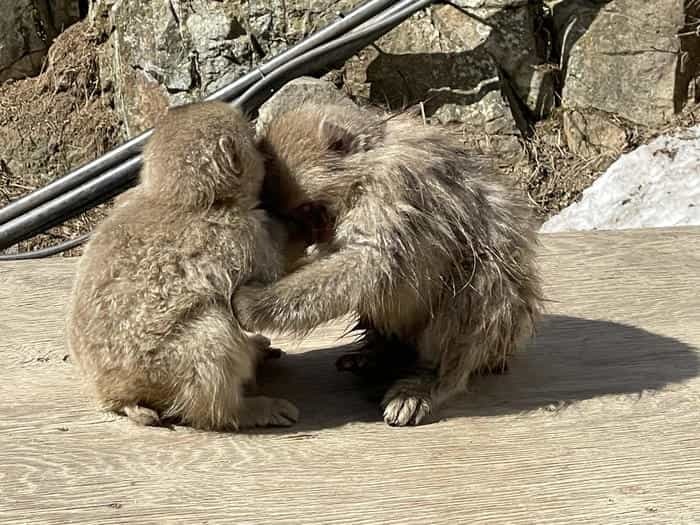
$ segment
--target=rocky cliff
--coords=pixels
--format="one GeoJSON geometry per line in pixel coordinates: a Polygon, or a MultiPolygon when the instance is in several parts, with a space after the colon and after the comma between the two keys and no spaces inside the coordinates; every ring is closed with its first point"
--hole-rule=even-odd
{"type": "MultiPolygon", "coordinates": [[[[517,176],[544,217],[569,204],[624,150],[680,119],[688,119],[699,96],[696,91],[700,58],[700,0],[456,0],[424,10],[334,70],[318,72],[357,103],[379,105],[395,110],[419,104],[427,120],[463,129],[466,143],[499,156],[506,168],[517,176]]],[[[117,142],[149,128],[170,105],[196,100],[238,77],[352,8],[358,0],[151,0],[98,0],[88,1],[50,0],[0,1],[0,7],[9,15],[0,20],[0,80],[26,78],[0,86],[0,182],[3,186],[0,203],[89,159],[117,142]],[[82,16],[87,18],[57,40],[61,64],[44,59],[50,44],[59,32],[82,16]],[[73,97],[73,104],[39,104],[58,93],[73,97]],[[72,71],[88,74],[80,89],[71,79],[72,71]],[[86,107],[99,125],[84,125],[86,107]],[[50,78],[63,78],[58,87],[50,78]],[[37,77],[43,62],[47,69],[37,77]]]]}

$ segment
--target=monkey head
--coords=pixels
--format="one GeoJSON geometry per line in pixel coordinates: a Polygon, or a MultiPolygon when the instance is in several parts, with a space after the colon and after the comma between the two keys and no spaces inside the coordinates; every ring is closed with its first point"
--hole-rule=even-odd
{"type": "Polygon", "coordinates": [[[267,210],[283,219],[295,222],[301,229],[305,229],[313,242],[326,242],[332,239],[335,219],[352,193],[354,183],[342,176],[343,160],[349,156],[367,151],[373,147],[377,139],[376,128],[380,121],[367,111],[340,106],[306,104],[296,109],[279,114],[267,126],[257,145],[265,158],[265,176],[261,198],[263,205],[267,210]]]}
{"type": "Polygon", "coordinates": [[[142,172],[142,185],[146,193],[189,207],[207,207],[220,202],[251,207],[257,202],[264,177],[264,164],[263,159],[256,147],[252,127],[241,111],[222,102],[202,102],[169,109],[167,113],[158,123],[144,150],[144,168],[142,172]]]}

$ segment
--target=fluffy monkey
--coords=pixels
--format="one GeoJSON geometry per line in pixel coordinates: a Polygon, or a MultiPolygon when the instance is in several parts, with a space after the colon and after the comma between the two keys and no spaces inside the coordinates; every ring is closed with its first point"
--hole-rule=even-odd
{"type": "Polygon", "coordinates": [[[233,301],[242,323],[250,329],[268,329],[302,334],[327,321],[354,312],[368,332],[362,351],[344,358],[357,361],[369,357],[390,340],[394,355],[397,345],[416,351],[418,364],[392,384],[382,402],[385,422],[398,426],[419,424],[424,417],[465,388],[473,371],[505,369],[508,356],[532,333],[542,308],[540,280],[535,262],[536,236],[528,206],[495,170],[488,158],[466,151],[458,139],[407,114],[389,117],[332,106],[304,106],[280,115],[267,126],[260,144],[269,159],[264,193],[268,206],[289,217],[309,208],[326,209],[331,221],[316,231],[317,257],[275,283],[244,287],[233,301]]]}
{"type": "Polygon", "coordinates": [[[170,109],[146,145],[140,185],[120,197],[108,217],[98,226],[79,264],[67,320],[67,335],[70,352],[103,409],[124,413],[138,424],[153,425],[165,419],[174,419],[198,429],[233,430],[251,426],[290,425],[297,421],[298,409],[287,400],[258,396],[245,396],[244,389],[254,381],[256,366],[262,358],[279,356],[265,337],[246,335],[234,314],[231,301],[239,287],[251,279],[266,283],[282,276],[286,254],[291,259],[304,248],[287,239],[286,231],[257,206],[264,175],[264,161],[256,147],[252,127],[241,112],[221,102],[204,102],[170,109]]]}

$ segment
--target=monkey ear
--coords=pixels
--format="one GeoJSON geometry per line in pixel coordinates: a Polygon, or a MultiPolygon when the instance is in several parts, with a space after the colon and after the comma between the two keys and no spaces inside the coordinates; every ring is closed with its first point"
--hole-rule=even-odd
{"type": "Polygon", "coordinates": [[[225,172],[236,175],[240,174],[242,170],[242,165],[238,149],[234,139],[228,135],[224,135],[218,139],[218,150],[215,156],[215,161],[225,172]]]}
{"type": "Polygon", "coordinates": [[[361,150],[359,138],[346,129],[339,125],[329,121],[328,119],[324,118],[319,125],[319,134],[321,138],[325,143],[330,151],[346,155],[355,153],[361,150]]]}

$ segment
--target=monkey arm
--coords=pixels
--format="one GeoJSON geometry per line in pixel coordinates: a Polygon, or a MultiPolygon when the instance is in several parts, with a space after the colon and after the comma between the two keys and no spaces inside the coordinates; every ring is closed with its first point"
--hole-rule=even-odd
{"type": "Polygon", "coordinates": [[[233,301],[235,310],[241,324],[250,330],[273,330],[283,332],[304,334],[321,324],[357,310],[369,287],[376,285],[377,257],[371,248],[361,246],[345,248],[313,261],[281,279],[267,286],[255,285],[243,286],[234,296],[233,301]]]}

